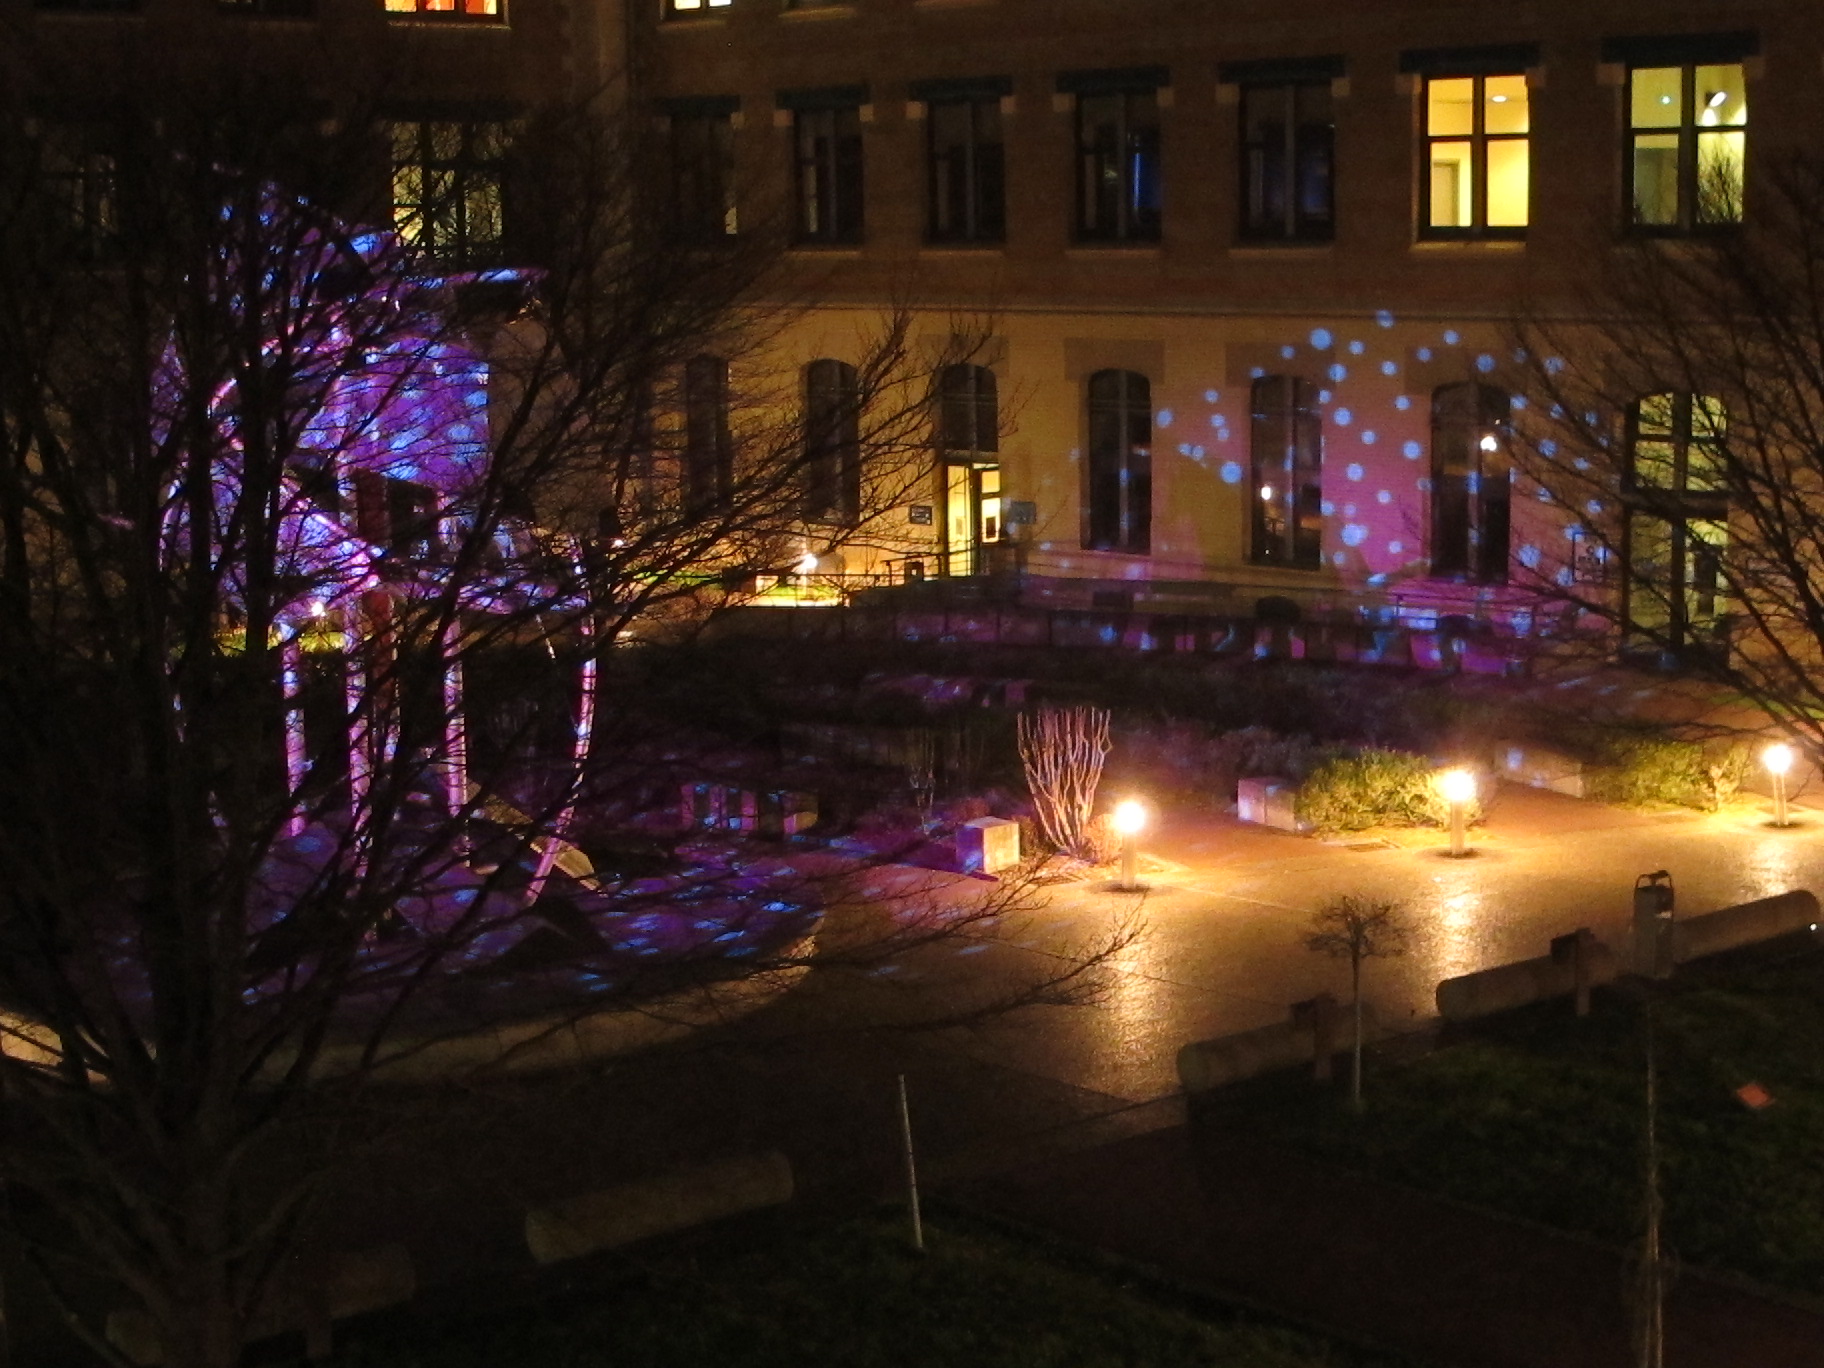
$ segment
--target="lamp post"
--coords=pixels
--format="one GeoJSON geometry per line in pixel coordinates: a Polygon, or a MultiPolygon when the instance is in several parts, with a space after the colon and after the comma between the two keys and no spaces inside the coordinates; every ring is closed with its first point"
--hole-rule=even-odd
{"type": "Polygon", "coordinates": [[[1147,824],[1148,816],[1146,806],[1138,800],[1129,798],[1117,804],[1112,815],[1112,827],[1122,840],[1121,853],[1121,874],[1118,886],[1122,891],[1137,891],[1139,887],[1136,868],[1137,861],[1136,838],[1147,824]]]}
{"type": "Polygon", "coordinates": [[[1464,768],[1453,768],[1440,773],[1437,781],[1439,794],[1450,804],[1450,856],[1458,859],[1466,855],[1465,830],[1467,804],[1475,798],[1477,790],[1476,778],[1472,771],[1464,768]]]}
{"type": "Polygon", "coordinates": [[[1782,828],[1789,826],[1786,784],[1786,777],[1796,758],[1793,748],[1783,743],[1775,743],[1766,747],[1762,753],[1762,762],[1772,778],[1774,792],[1775,812],[1774,826],[1782,828]]]}

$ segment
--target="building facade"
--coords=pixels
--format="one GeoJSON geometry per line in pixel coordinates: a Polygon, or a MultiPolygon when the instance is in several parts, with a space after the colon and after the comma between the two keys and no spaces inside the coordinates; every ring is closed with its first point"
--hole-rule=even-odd
{"type": "MultiPolygon", "coordinates": [[[[1062,602],[1235,611],[1286,598],[1306,611],[1423,621],[1461,615],[1525,635],[1548,631],[1534,590],[1606,576],[1608,551],[1514,471],[1509,447],[1527,414],[1515,323],[1585,309],[1593,261],[1620,239],[1733,232],[1758,163],[1810,146],[1824,126],[1824,14],[1796,0],[1684,3],[1542,1],[1508,8],[1435,0],[1359,5],[1322,0],[640,0],[634,15],[635,93],[723,231],[774,223],[791,236],[793,265],[825,303],[790,341],[806,377],[843,358],[872,308],[910,294],[922,301],[934,347],[959,317],[987,321],[980,356],[939,376],[929,485],[895,528],[841,553],[840,568],[859,582],[1019,572],[1028,591],[1062,602]]],[[[1633,529],[1630,543],[1700,600],[1715,559],[1674,529],[1633,529]]],[[[1689,396],[1639,410],[1629,440],[1693,407],[1689,396]]]]}

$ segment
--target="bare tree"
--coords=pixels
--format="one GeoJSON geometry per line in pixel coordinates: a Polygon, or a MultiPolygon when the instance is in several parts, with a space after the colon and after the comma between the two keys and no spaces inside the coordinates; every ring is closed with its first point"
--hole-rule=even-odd
{"type": "Polygon", "coordinates": [[[1110,716],[1107,710],[1084,706],[1069,708],[1045,708],[1019,716],[1018,735],[1021,759],[1042,831],[1055,848],[1069,854],[1088,855],[1087,834],[1106,757],[1111,749],[1109,737],[1110,716]]]}
{"type": "MultiPolygon", "coordinates": [[[[654,229],[640,143],[599,106],[557,106],[528,120],[499,155],[521,214],[518,238],[493,243],[485,177],[452,203],[430,178],[397,232],[353,228],[386,148],[379,90],[345,89],[330,119],[296,72],[238,60],[194,78],[118,76],[105,119],[47,129],[24,78],[0,113],[0,1037],[6,1119],[0,1176],[44,1212],[31,1232],[49,1285],[89,1269],[144,1307],[170,1365],[233,1366],[327,1169],[303,1139],[402,1055],[532,1003],[551,1021],[618,1004],[693,1020],[749,989],[899,957],[941,940],[985,935],[1019,893],[963,905],[914,889],[885,907],[840,860],[792,871],[747,861],[642,880],[595,874],[566,837],[580,802],[610,803],[601,785],[639,712],[617,705],[615,645],[698,618],[758,575],[787,573],[804,553],[876,535],[927,450],[929,370],[900,311],[857,342],[840,384],[821,394],[748,393],[727,403],[731,432],[691,433],[681,374],[706,354],[758,378],[782,346],[763,239],[688,250],[654,229]],[[672,942],[654,947],[612,934],[630,913],[671,911],[672,942]],[[506,723],[480,726],[489,679],[506,723]],[[458,267],[426,252],[486,248],[458,267]],[[523,268],[487,256],[512,245],[523,268]]],[[[1096,950],[948,1006],[955,1017],[1083,996],[1096,950]]],[[[97,1352],[123,1362],[92,1319],[77,1320],[97,1352]]]]}
{"type": "Polygon", "coordinates": [[[1350,1107],[1357,1112],[1363,1107],[1362,1082],[1364,1020],[1361,981],[1363,963],[1368,959],[1396,957],[1405,954],[1413,934],[1400,904],[1353,895],[1343,895],[1329,901],[1311,916],[1304,942],[1307,950],[1349,961],[1353,1007],[1353,1029],[1350,1107]]]}
{"type": "Polygon", "coordinates": [[[1567,635],[1722,686],[1753,707],[1735,720],[1758,728],[1768,716],[1813,757],[1824,748],[1824,418],[1824,159],[1804,154],[1762,159],[1747,187],[1719,176],[1703,189],[1710,231],[1672,241],[1640,236],[1594,245],[1577,305],[1554,317],[1524,319],[1513,328],[1526,408],[1515,416],[1516,463],[1532,494],[1557,510],[1565,535],[1544,537],[1525,556],[1529,586],[1562,610],[1567,635]]]}

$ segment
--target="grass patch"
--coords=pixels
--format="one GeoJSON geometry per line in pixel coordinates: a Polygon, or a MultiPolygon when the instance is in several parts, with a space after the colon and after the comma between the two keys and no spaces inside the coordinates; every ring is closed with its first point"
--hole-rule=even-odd
{"type": "Polygon", "coordinates": [[[336,1360],[336,1368],[695,1368],[716,1364],[771,1368],[842,1365],[846,1368],[927,1368],[938,1363],[987,1368],[1176,1368],[1394,1368],[1395,1360],[1349,1350],[1257,1317],[1192,1303],[1097,1257],[1057,1251],[966,1220],[949,1218],[927,1227],[928,1251],[922,1258],[908,1249],[902,1219],[885,1215],[763,1238],[753,1233],[642,1257],[637,1266],[561,1306],[542,1305],[427,1331],[422,1325],[366,1340],[336,1360]]]}
{"type": "MultiPolygon", "coordinates": [[[[1275,1080],[1235,1100],[1253,1123],[1287,1142],[1418,1188],[1623,1245],[1638,1239],[1643,1223],[1644,1030],[1641,1006],[1617,994],[1599,994],[1591,1018],[1578,1022],[1561,1001],[1484,1025],[1462,1043],[1370,1076],[1367,1114],[1350,1117],[1335,1099],[1289,1078],[1275,1080]]],[[[1722,965],[1690,970],[1664,990],[1657,1010],[1665,1236],[1678,1258],[1814,1295],[1824,1294],[1824,954],[1814,950],[1778,964],[1722,965]],[[1777,1100],[1762,1112],[1745,1107],[1734,1091],[1750,1081],[1762,1084],[1777,1100]]]]}

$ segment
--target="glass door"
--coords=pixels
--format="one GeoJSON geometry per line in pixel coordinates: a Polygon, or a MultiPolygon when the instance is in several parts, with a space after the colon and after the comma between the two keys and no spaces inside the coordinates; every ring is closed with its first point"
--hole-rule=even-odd
{"type": "Polygon", "coordinates": [[[1000,540],[1002,525],[1001,484],[999,466],[953,464],[945,466],[945,523],[944,572],[947,576],[972,576],[984,573],[986,568],[983,548],[1000,540]]]}

